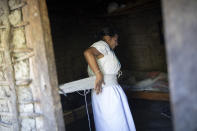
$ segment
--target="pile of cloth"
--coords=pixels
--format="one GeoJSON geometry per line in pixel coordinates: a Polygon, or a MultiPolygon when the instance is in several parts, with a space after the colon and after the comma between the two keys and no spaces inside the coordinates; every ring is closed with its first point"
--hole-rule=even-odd
{"type": "Polygon", "coordinates": [[[152,91],[165,92],[169,92],[168,80],[167,73],[162,72],[158,72],[157,71],[153,72],[147,72],[143,73],[143,76],[141,72],[141,75],[143,79],[139,80],[136,80],[135,75],[134,75],[131,77],[127,79],[127,83],[124,83],[123,86],[125,88],[129,88],[134,91],[152,91]]]}

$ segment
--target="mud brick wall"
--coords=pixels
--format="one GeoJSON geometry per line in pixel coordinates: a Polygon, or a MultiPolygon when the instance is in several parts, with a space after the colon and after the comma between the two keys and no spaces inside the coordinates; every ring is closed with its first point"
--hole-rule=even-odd
{"type": "Polygon", "coordinates": [[[138,11],[134,11],[126,15],[117,17],[118,18],[112,18],[114,23],[119,27],[120,33],[120,45],[118,49],[117,47],[117,53],[124,68],[128,70],[145,71],[162,71],[166,72],[167,69],[165,51],[165,41],[163,40],[162,23],[162,19],[161,12],[159,7],[153,7],[155,8],[138,11]]]}

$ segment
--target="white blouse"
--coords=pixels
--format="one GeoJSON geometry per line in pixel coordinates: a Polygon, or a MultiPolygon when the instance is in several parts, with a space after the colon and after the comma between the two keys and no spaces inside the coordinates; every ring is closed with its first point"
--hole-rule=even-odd
{"type": "MultiPolygon", "coordinates": [[[[101,71],[104,75],[117,75],[119,70],[120,70],[121,66],[121,65],[114,52],[105,41],[99,40],[101,41],[96,42],[90,46],[96,48],[98,51],[104,55],[105,56],[99,59],[97,59],[97,62],[99,67],[101,71]]],[[[94,74],[90,67],[88,65],[88,72],[89,76],[93,76],[94,74]]]]}

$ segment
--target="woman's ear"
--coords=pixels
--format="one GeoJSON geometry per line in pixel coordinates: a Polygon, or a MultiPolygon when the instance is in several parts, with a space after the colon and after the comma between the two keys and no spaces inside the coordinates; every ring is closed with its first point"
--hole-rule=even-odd
{"type": "Polygon", "coordinates": [[[104,36],[103,39],[105,41],[108,43],[110,43],[111,39],[111,37],[109,36],[104,36]]]}

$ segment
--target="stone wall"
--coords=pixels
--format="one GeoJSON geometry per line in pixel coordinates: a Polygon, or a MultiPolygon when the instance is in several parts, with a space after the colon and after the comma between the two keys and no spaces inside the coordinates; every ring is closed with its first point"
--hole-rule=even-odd
{"type": "Polygon", "coordinates": [[[15,131],[19,130],[24,131],[36,131],[36,123],[35,119],[37,114],[34,111],[34,102],[31,89],[29,85],[31,82],[30,75],[29,60],[28,58],[32,56],[32,49],[28,48],[25,36],[24,29],[29,23],[24,22],[21,9],[26,4],[18,0],[2,0],[0,4],[0,63],[0,105],[0,131],[15,131]],[[14,103],[16,107],[14,109],[14,103]],[[15,116],[16,118],[11,117],[15,116]],[[4,40],[7,39],[7,41],[4,40]]]}

